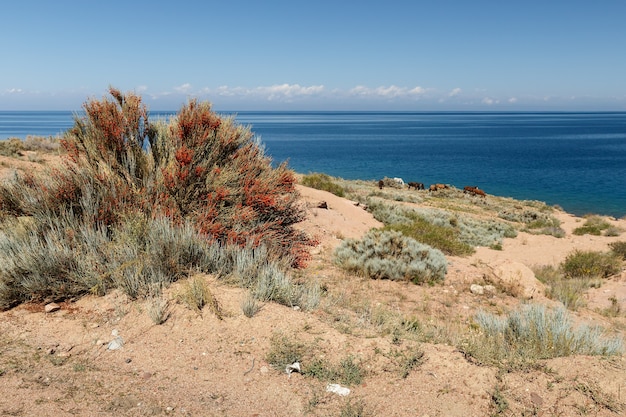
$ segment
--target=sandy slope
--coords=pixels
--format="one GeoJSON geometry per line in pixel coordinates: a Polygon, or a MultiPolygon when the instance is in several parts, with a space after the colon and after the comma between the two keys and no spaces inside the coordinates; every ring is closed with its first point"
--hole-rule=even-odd
{"type": "MultiPolygon", "coordinates": [[[[359,205],[325,192],[298,186],[309,215],[302,227],[321,241],[308,268],[300,275],[320,281],[328,291],[319,309],[307,313],[269,303],[253,319],[243,316],[240,305],[246,293],[206,276],[226,315],[222,321],[206,311],[200,316],[173,302],[169,321],[155,326],[147,315],[148,302],[130,302],[116,291],[102,298],[90,297],[62,305],[61,311],[45,314],[41,305],[24,305],[0,314],[0,415],[103,416],[107,415],[248,416],[346,415],[395,416],[483,416],[498,413],[495,398],[507,401],[501,415],[569,416],[574,415],[616,416],[626,412],[626,363],[623,357],[609,359],[578,356],[548,360],[538,369],[506,373],[470,361],[452,345],[397,340],[378,325],[376,313],[417,318],[422,323],[444,323],[440,329],[453,335],[479,308],[500,313],[528,301],[550,304],[529,268],[535,265],[559,263],[572,249],[606,249],[608,243],[619,238],[575,236],[570,232],[581,220],[562,212],[558,214],[568,235],[564,239],[520,233],[517,238],[505,240],[502,252],[480,247],[470,258],[451,257],[445,284],[426,288],[404,283],[368,280],[347,275],[332,265],[332,250],[345,238],[357,238],[371,228],[381,226],[359,205]],[[276,334],[295,338],[308,346],[307,360],[319,359],[336,363],[350,356],[366,371],[363,383],[353,386],[347,398],[326,391],[326,381],[272,369],[265,359],[276,334]],[[483,283],[487,275],[521,282],[523,291],[515,298],[501,291],[492,295],[474,295],[469,289],[472,283],[483,283]],[[423,362],[403,378],[401,357],[419,348],[424,352],[423,362]],[[107,350],[108,343],[117,332],[125,342],[121,350],[107,350]],[[317,208],[324,201],[328,208],[317,208]]],[[[624,333],[625,317],[608,318],[596,312],[613,296],[626,308],[626,276],[623,272],[589,293],[588,306],[577,314],[582,321],[601,323],[624,333]]],[[[177,284],[165,294],[173,299],[177,284]]],[[[626,231],[626,221],[614,221],[626,231]]]]}

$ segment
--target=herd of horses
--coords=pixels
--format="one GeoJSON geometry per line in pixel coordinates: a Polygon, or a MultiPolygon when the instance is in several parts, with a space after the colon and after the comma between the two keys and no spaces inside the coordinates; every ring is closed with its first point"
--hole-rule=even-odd
{"type": "MultiPolygon", "coordinates": [[[[486,192],[482,190],[475,186],[464,186],[464,193],[485,198],[486,196],[486,192]]],[[[430,192],[435,192],[439,190],[451,188],[448,185],[439,183],[429,185],[428,190],[430,192]]],[[[421,190],[426,190],[425,185],[420,182],[408,182],[407,184],[409,191],[410,189],[421,190]]],[[[395,182],[399,187],[403,188],[405,185],[404,181],[400,178],[393,178],[393,182],[395,182]]],[[[385,180],[379,180],[378,185],[380,189],[383,189],[385,185],[385,180]]]]}

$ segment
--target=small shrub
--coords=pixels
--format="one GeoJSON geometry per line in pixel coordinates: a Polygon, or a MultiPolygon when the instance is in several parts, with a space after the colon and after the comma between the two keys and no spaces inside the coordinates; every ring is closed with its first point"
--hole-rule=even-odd
{"type": "Polygon", "coordinates": [[[204,277],[200,276],[194,276],[185,283],[181,291],[177,295],[177,299],[191,309],[199,314],[201,314],[202,309],[206,306],[221,320],[223,317],[219,303],[212,293],[204,277]]]}
{"type": "Polygon", "coordinates": [[[352,399],[348,399],[344,406],[341,408],[340,412],[339,417],[367,417],[372,415],[366,411],[365,406],[362,400],[357,401],[353,405],[352,399]]]}
{"type": "Polygon", "coordinates": [[[260,302],[255,298],[253,294],[248,293],[246,297],[241,301],[241,307],[242,311],[246,317],[251,318],[253,317],[261,310],[262,306],[260,302]]]}
{"type": "Polygon", "coordinates": [[[544,306],[533,304],[510,313],[504,317],[500,317],[481,311],[475,316],[475,320],[481,332],[477,339],[469,345],[468,353],[483,363],[506,363],[510,365],[526,363],[533,360],[567,356],[575,354],[592,355],[617,355],[621,353],[623,348],[623,342],[621,338],[608,338],[601,327],[582,326],[575,328],[569,315],[565,309],[561,308],[550,310],[544,306]]]}
{"type": "Polygon", "coordinates": [[[569,278],[606,278],[619,272],[621,265],[621,261],[618,255],[612,252],[584,251],[580,250],[576,250],[570,253],[562,263],[561,268],[565,276],[569,278]]]}
{"type": "Polygon", "coordinates": [[[613,242],[609,244],[609,246],[612,252],[621,257],[622,260],[626,260],[626,242],[624,241],[620,241],[616,242],[613,242]]]}
{"type": "Polygon", "coordinates": [[[472,246],[459,240],[459,235],[458,231],[451,227],[442,226],[430,222],[421,217],[418,217],[410,223],[394,224],[385,227],[385,230],[395,230],[400,232],[404,235],[412,238],[419,242],[426,244],[443,252],[444,254],[454,256],[462,256],[471,254],[475,251],[472,246]]]}
{"type": "Polygon", "coordinates": [[[605,230],[604,235],[608,237],[616,237],[620,235],[621,235],[622,231],[619,227],[611,226],[605,230]]]}
{"type": "Polygon", "coordinates": [[[414,346],[408,348],[403,351],[395,350],[391,350],[386,356],[395,364],[399,371],[401,378],[406,379],[414,369],[420,366],[424,362],[425,358],[424,359],[425,352],[418,346],[414,346]]]}
{"type": "Polygon", "coordinates": [[[278,370],[284,371],[287,366],[302,360],[307,350],[307,348],[305,344],[283,334],[275,333],[270,340],[270,348],[266,356],[267,362],[274,368],[278,370]]]}
{"type": "Polygon", "coordinates": [[[20,138],[8,138],[10,139],[0,140],[0,155],[4,156],[13,157],[23,156],[24,147],[23,142],[20,138]]]}
{"type": "Polygon", "coordinates": [[[154,324],[160,325],[166,322],[170,315],[169,305],[169,301],[158,296],[150,299],[149,298],[147,311],[149,316],[154,324]]]}
{"type": "Polygon", "coordinates": [[[345,197],[345,191],[343,187],[334,182],[332,178],[328,175],[320,173],[310,173],[312,174],[305,175],[302,179],[302,184],[309,187],[329,192],[340,197],[345,197]]]}
{"type": "Polygon", "coordinates": [[[550,265],[538,266],[533,268],[536,278],[547,286],[545,295],[549,298],[559,301],[568,309],[573,310],[577,310],[586,304],[584,293],[590,287],[597,285],[593,280],[586,278],[567,278],[560,269],[550,265]]]}
{"type": "Polygon", "coordinates": [[[611,225],[603,218],[599,216],[593,216],[589,216],[581,227],[574,229],[573,234],[578,235],[583,235],[587,234],[600,236],[604,230],[608,229],[611,225]]]}
{"type": "Polygon", "coordinates": [[[348,356],[343,358],[338,365],[334,365],[322,359],[314,359],[304,370],[304,374],[326,382],[333,382],[348,386],[360,385],[362,383],[364,376],[364,371],[360,365],[356,362],[352,356],[348,356]]]}
{"type": "Polygon", "coordinates": [[[447,269],[447,262],[442,252],[420,243],[395,231],[370,230],[361,240],[347,239],[335,250],[335,262],[344,269],[375,279],[406,280],[417,284],[438,282],[444,280],[447,269]]]}

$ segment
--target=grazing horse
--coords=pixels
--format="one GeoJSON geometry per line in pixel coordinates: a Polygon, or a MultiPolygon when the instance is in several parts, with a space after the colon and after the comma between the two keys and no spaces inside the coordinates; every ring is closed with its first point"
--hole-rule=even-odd
{"type": "Polygon", "coordinates": [[[379,190],[380,189],[382,190],[384,186],[384,182],[382,179],[378,181],[379,190]]]}
{"type": "Polygon", "coordinates": [[[465,186],[464,189],[464,193],[471,193],[472,195],[476,195],[484,198],[486,197],[486,193],[482,190],[480,189],[476,186],[465,186]]]}
{"type": "Polygon", "coordinates": [[[447,189],[449,188],[448,185],[439,183],[434,184],[430,185],[429,190],[430,191],[437,191],[443,189],[447,189]]]}
{"type": "Polygon", "coordinates": [[[424,190],[425,188],[423,183],[415,182],[409,182],[408,185],[408,189],[414,188],[416,190],[424,190]]]}

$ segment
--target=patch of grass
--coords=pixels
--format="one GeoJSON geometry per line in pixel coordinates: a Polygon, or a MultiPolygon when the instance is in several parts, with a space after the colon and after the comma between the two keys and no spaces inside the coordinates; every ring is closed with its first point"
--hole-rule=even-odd
{"type": "Polygon", "coordinates": [[[606,409],[614,413],[620,413],[625,409],[625,405],[619,399],[612,395],[603,391],[600,387],[595,384],[577,383],[574,388],[579,392],[585,395],[593,401],[598,406],[606,409]]]}
{"type": "Polygon", "coordinates": [[[447,269],[447,262],[444,255],[439,251],[405,236],[399,231],[383,231],[372,229],[361,240],[349,239],[342,242],[335,252],[334,262],[342,268],[375,279],[405,280],[418,284],[439,282],[444,280],[447,269]]]}
{"type": "Polygon", "coordinates": [[[415,345],[404,350],[392,349],[388,354],[384,355],[389,358],[394,364],[397,369],[399,374],[402,379],[406,379],[414,369],[418,368],[422,364],[424,363],[425,357],[424,359],[425,354],[419,345],[415,345]]]}
{"type": "Polygon", "coordinates": [[[620,305],[618,300],[614,295],[608,298],[611,303],[611,305],[607,308],[602,311],[602,314],[608,317],[618,317],[621,315],[622,311],[621,305],[620,305]]]}
{"type": "Polygon", "coordinates": [[[287,366],[293,364],[293,363],[302,361],[307,351],[307,346],[303,343],[298,341],[294,338],[280,333],[274,333],[270,341],[270,347],[265,360],[274,368],[278,370],[284,371],[287,366]]]}
{"type": "Polygon", "coordinates": [[[503,386],[499,383],[498,383],[491,394],[491,407],[495,413],[492,415],[497,416],[502,415],[508,410],[509,406],[508,402],[504,395],[503,390],[503,386]]]}
{"type": "Polygon", "coordinates": [[[170,316],[170,312],[169,308],[170,306],[169,301],[159,296],[150,298],[148,301],[148,306],[147,311],[149,316],[154,324],[160,325],[166,322],[170,316]]]}
{"type": "Polygon", "coordinates": [[[547,286],[545,295],[549,298],[559,301],[568,309],[573,310],[577,310],[587,304],[584,295],[586,289],[596,287],[600,285],[599,279],[579,278],[567,278],[560,269],[548,264],[544,266],[537,266],[533,268],[536,278],[547,286]]]}
{"type": "Polygon", "coordinates": [[[372,414],[366,412],[364,403],[361,401],[357,401],[354,405],[351,399],[348,399],[345,405],[341,408],[339,416],[342,417],[368,417],[372,414]]]}
{"type": "Polygon", "coordinates": [[[560,227],[561,223],[558,219],[547,212],[545,206],[543,210],[527,209],[519,209],[506,207],[508,208],[501,210],[497,216],[506,220],[524,224],[522,231],[533,234],[540,234],[551,235],[555,237],[561,238],[565,236],[565,231],[560,227]]]}
{"type": "Polygon", "coordinates": [[[184,282],[181,291],[177,294],[176,298],[192,310],[200,314],[205,306],[221,320],[223,316],[221,309],[217,300],[211,291],[207,282],[203,276],[197,275],[184,282]]]}
{"type": "Polygon", "coordinates": [[[15,157],[22,156],[24,150],[24,145],[22,140],[18,138],[8,138],[10,139],[0,140],[0,155],[10,157],[15,157]]]}
{"type": "Polygon", "coordinates": [[[313,173],[303,176],[301,183],[306,186],[317,189],[329,192],[340,197],[345,197],[345,192],[344,188],[340,185],[336,183],[334,179],[328,175],[320,173],[313,173]]]}
{"type": "Polygon", "coordinates": [[[456,256],[464,256],[474,253],[474,248],[470,245],[459,240],[459,232],[453,228],[432,223],[421,217],[417,217],[411,223],[397,223],[385,227],[385,230],[393,230],[401,232],[404,235],[412,238],[417,241],[438,249],[447,255],[456,256]]]}
{"type": "Polygon", "coordinates": [[[609,244],[609,246],[612,252],[621,257],[622,260],[626,260],[626,242],[624,241],[620,241],[616,242],[613,242],[609,244]]]}
{"type": "Polygon", "coordinates": [[[251,318],[255,316],[262,308],[262,304],[256,299],[252,293],[248,293],[246,297],[241,301],[241,307],[242,311],[246,317],[251,318]]]}
{"type": "Polygon", "coordinates": [[[541,305],[531,304],[511,312],[503,318],[481,311],[473,318],[480,331],[476,338],[461,349],[482,363],[501,365],[515,368],[527,366],[537,360],[567,356],[575,354],[608,356],[621,354],[623,347],[622,338],[609,338],[601,327],[583,326],[575,328],[569,315],[563,307],[551,310],[541,305]]]}
{"type": "Polygon", "coordinates": [[[597,278],[606,278],[619,272],[621,265],[621,260],[618,255],[612,252],[587,251],[575,250],[567,256],[565,260],[561,263],[561,268],[565,276],[569,278],[586,278],[590,279],[597,278]]]}
{"type": "Polygon", "coordinates": [[[323,359],[316,359],[312,361],[310,365],[304,367],[304,375],[313,377],[322,381],[327,382],[339,383],[343,385],[350,386],[360,385],[363,380],[365,372],[359,363],[355,362],[355,359],[351,356],[347,356],[340,361],[337,365],[330,363],[323,359]]]}
{"type": "Polygon", "coordinates": [[[573,230],[573,234],[578,235],[583,235],[587,234],[601,236],[603,231],[608,229],[611,227],[610,223],[600,216],[593,215],[587,217],[585,223],[581,226],[573,230]]]}

